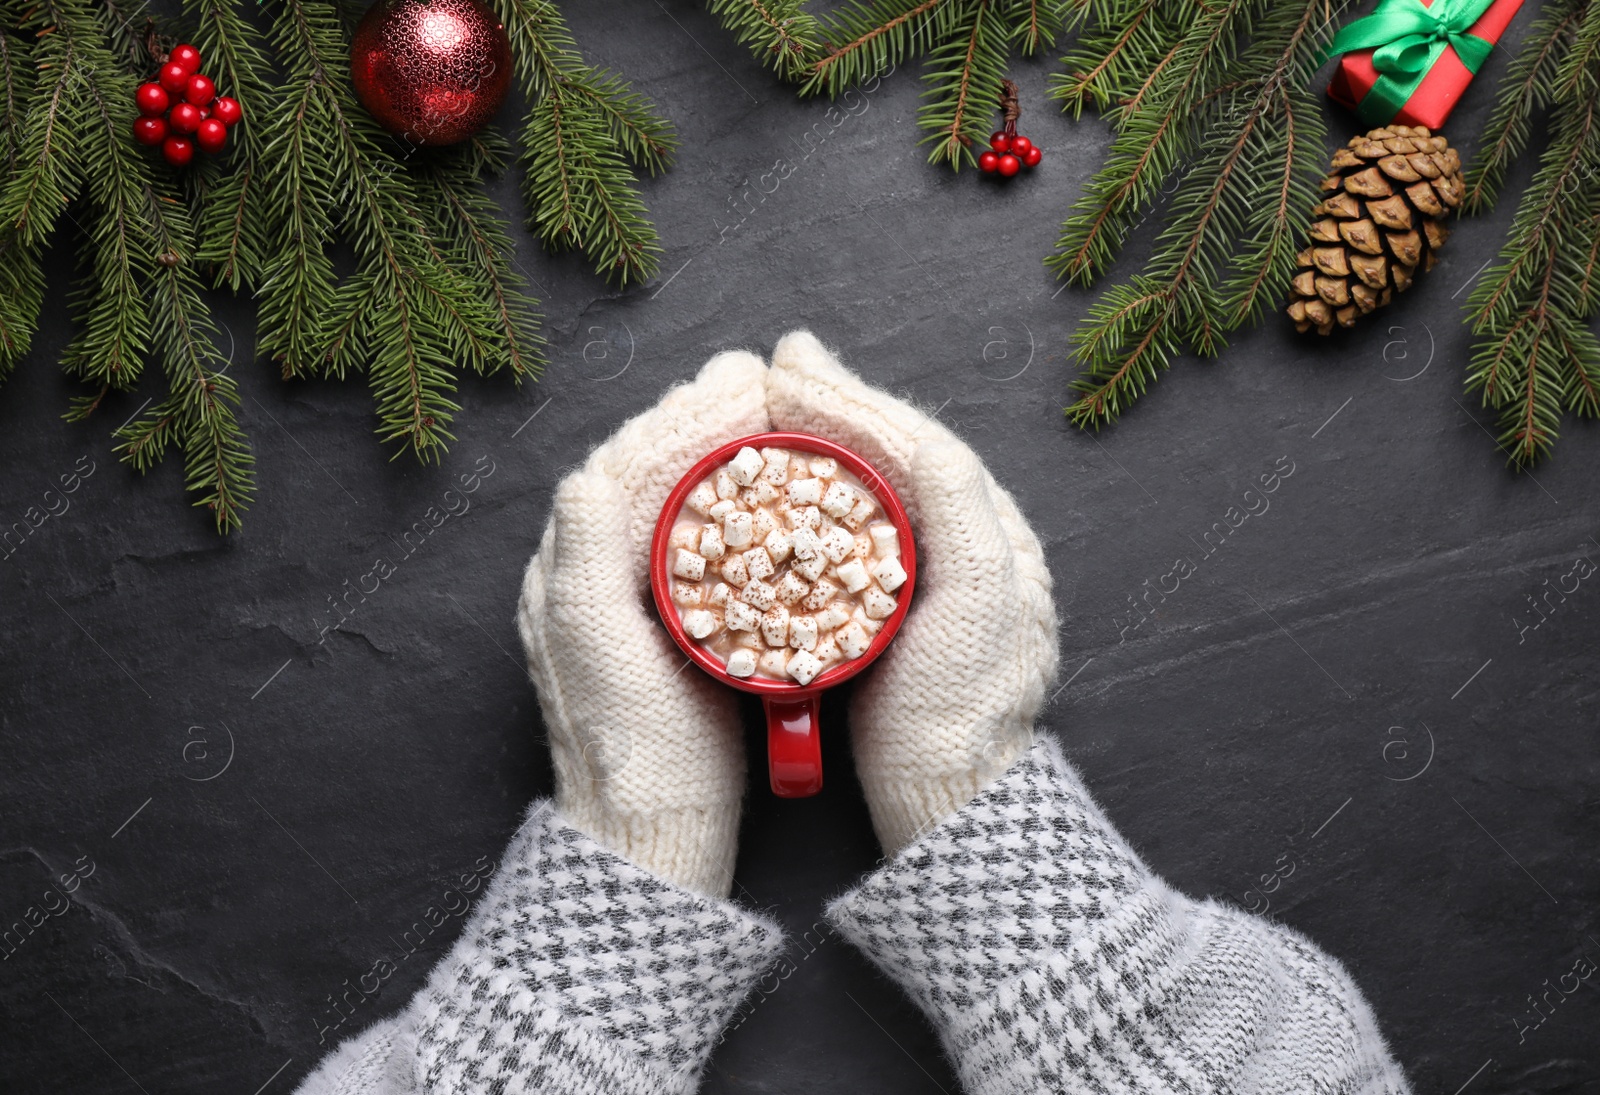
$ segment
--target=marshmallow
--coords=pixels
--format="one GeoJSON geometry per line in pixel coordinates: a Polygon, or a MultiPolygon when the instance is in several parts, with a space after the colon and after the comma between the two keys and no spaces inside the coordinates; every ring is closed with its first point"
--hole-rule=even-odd
{"type": "Polygon", "coordinates": [[[859,530],[871,519],[876,509],[875,505],[870,498],[861,497],[851,511],[843,519],[843,523],[853,530],[859,530]]]}
{"type": "Polygon", "coordinates": [[[682,624],[686,632],[696,639],[703,639],[710,635],[717,627],[717,621],[713,613],[704,609],[693,609],[682,614],[682,624]]]}
{"type": "Polygon", "coordinates": [[[776,593],[779,601],[786,605],[793,605],[806,595],[810,589],[809,585],[791,570],[785,573],[776,586],[776,593]]]}
{"type": "Polygon", "coordinates": [[[789,610],[780,603],[766,611],[762,617],[760,628],[763,639],[769,646],[780,647],[786,646],[788,642],[790,618],[789,610]]]}
{"type": "Polygon", "coordinates": [[[828,604],[838,592],[837,585],[824,579],[818,581],[812,589],[811,593],[805,597],[804,607],[809,610],[819,609],[828,604]]]}
{"type": "Polygon", "coordinates": [[[758,653],[765,646],[757,630],[747,632],[728,632],[733,648],[738,649],[749,649],[758,653]]]}
{"type": "Polygon", "coordinates": [[[687,497],[686,502],[688,507],[703,515],[708,513],[710,509],[717,501],[717,497],[713,488],[709,482],[702,482],[693,489],[687,497]]]}
{"type": "Polygon", "coordinates": [[[732,590],[727,584],[719,582],[712,589],[707,599],[709,604],[720,607],[726,605],[732,596],[732,590]]]}
{"type": "Polygon", "coordinates": [[[790,537],[795,555],[799,559],[809,559],[814,558],[821,554],[823,545],[821,539],[809,528],[803,526],[796,529],[790,537]]]}
{"type": "Polygon", "coordinates": [[[765,462],[759,452],[753,448],[746,446],[741,448],[727,466],[728,473],[734,482],[742,487],[751,486],[764,468],[765,462]]]}
{"type": "Polygon", "coordinates": [[[781,563],[788,558],[792,550],[792,537],[782,529],[774,529],[766,538],[764,542],[768,553],[775,563],[781,563]]]}
{"type": "Polygon", "coordinates": [[[864,654],[870,645],[871,640],[859,623],[852,623],[836,632],[833,637],[840,651],[848,658],[854,660],[864,654]]]}
{"type": "Polygon", "coordinates": [[[859,559],[851,559],[850,561],[839,565],[837,569],[838,576],[845,589],[853,594],[858,593],[868,585],[870,578],[865,568],[859,559]]]}
{"type": "Polygon", "coordinates": [[[768,676],[783,678],[786,674],[786,663],[789,657],[787,649],[773,649],[763,652],[760,656],[758,665],[762,673],[768,676]]]}
{"type": "Polygon", "coordinates": [[[713,480],[714,488],[718,498],[724,500],[731,500],[737,497],[739,486],[726,468],[721,468],[715,474],[713,480]]]}
{"type": "Polygon", "coordinates": [[[881,620],[887,618],[895,610],[897,603],[894,597],[878,589],[868,589],[862,596],[862,607],[868,617],[872,619],[881,620]]]}
{"type": "Polygon", "coordinates": [[[866,560],[871,554],[871,541],[867,536],[855,535],[851,554],[856,558],[866,560]]]}
{"type": "Polygon", "coordinates": [[[739,596],[742,601],[763,612],[769,610],[776,602],[776,592],[773,586],[758,579],[751,579],[742,589],[739,596]]]}
{"type": "Polygon", "coordinates": [[[849,532],[842,528],[835,527],[822,535],[821,540],[823,552],[832,563],[840,563],[853,552],[854,544],[854,539],[849,532]]]}
{"type": "Polygon", "coordinates": [[[768,510],[757,507],[752,514],[752,543],[762,544],[766,539],[777,527],[777,522],[768,510]]]}
{"type": "Polygon", "coordinates": [[[752,514],[744,512],[732,512],[723,517],[723,540],[729,548],[744,548],[749,546],[754,539],[752,514]]]}
{"type": "Polygon", "coordinates": [[[700,526],[688,523],[675,524],[669,539],[669,548],[686,548],[693,550],[697,546],[700,532],[700,526]]]}
{"type": "Polygon", "coordinates": [[[801,685],[807,685],[822,671],[823,665],[814,655],[805,650],[800,650],[790,659],[785,667],[787,674],[801,685]]]}
{"type": "Polygon", "coordinates": [[[725,619],[727,628],[732,631],[754,631],[759,624],[761,614],[754,608],[749,605],[737,600],[730,600],[727,605],[725,619]]]}
{"type": "Polygon", "coordinates": [[[752,488],[759,504],[768,505],[782,498],[783,494],[776,486],[764,480],[759,480],[752,488]]]}
{"type": "Polygon", "coordinates": [[[789,469],[790,479],[807,478],[810,474],[808,458],[802,455],[796,455],[791,458],[789,469]]]}
{"type": "Polygon", "coordinates": [[[810,505],[798,509],[799,523],[815,531],[821,530],[825,519],[816,505],[810,505]]]}
{"type": "Polygon", "coordinates": [[[892,593],[902,585],[906,579],[906,573],[897,556],[890,556],[880,560],[873,568],[872,572],[880,587],[887,593],[892,593]]]}
{"type": "Polygon", "coordinates": [[[702,556],[681,547],[676,554],[672,570],[674,575],[690,581],[700,581],[705,575],[706,561],[702,556]]]}
{"type": "Polygon", "coordinates": [[[819,632],[816,620],[812,616],[801,615],[790,618],[788,645],[797,649],[812,650],[816,645],[818,640],[819,632]]]}
{"type": "Polygon", "coordinates": [[[837,461],[830,457],[814,456],[809,459],[809,469],[814,476],[826,479],[834,477],[837,473],[837,461]]]}
{"type": "Polygon", "coordinates": [[[829,485],[819,503],[820,510],[832,518],[839,519],[851,512],[856,502],[856,493],[851,487],[841,482],[835,481],[829,485]]]}
{"type": "Polygon", "coordinates": [[[711,506],[707,513],[713,521],[721,522],[727,516],[737,510],[737,504],[732,500],[722,500],[711,506]]]}
{"type": "Polygon", "coordinates": [[[686,582],[672,582],[671,599],[678,606],[691,608],[699,606],[702,602],[702,587],[698,584],[686,582]]]}
{"type": "Polygon", "coordinates": [[[861,627],[866,634],[873,637],[882,629],[882,622],[867,615],[862,607],[858,606],[853,612],[851,619],[854,624],[861,627]]]}
{"type": "Polygon", "coordinates": [[[720,531],[715,524],[704,527],[701,533],[698,546],[700,554],[709,561],[718,561],[726,554],[725,545],[720,531]]]}
{"type": "Polygon", "coordinates": [[[843,602],[836,601],[828,605],[820,611],[815,613],[814,618],[820,631],[824,633],[834,631],[848,622],[850,618],[850,608],[843,602]]]}
{"type": "Polygon", "coordinates": [[[789,455],[785,450],[773,448],[762,449],[762,454],[765,460],[765,466],[762,472],[762,481],[773,486],[782,486],[788,481],[788,465],[789,455]]]}
{"type": "Polygon", "coordinates": [[[731,554],[723,561],[721,569],[722,576],[729,585],[741,588],[749,582],[749,576],[742,555],[731,554]]]}
{"type": "Polygon", "coordinates": [[[726,665],[727,672],[732,676],[740,678],[749,677],[755,672],[757,665],[757,659],[754,651],[747,649],[734,650],[729,656],[726,665]]]}
{"type": "Polygon", "coordinates": [[[787,484],[787,497],[791,506],[808,506],[817,504],[823,496],[823,485],[822,480],[815,478],[804,478],[794,480],[787,484]]]}
{"type": "Polygon", "coordinates": [[[793,571],[808,582],[814,582],[819,578],[828,565],[827,556],[820,554],[808,559],[796,559],[791,565],[793,571]]]}
{"type": "Polygon", "coordinates": [[[775,571],[775,567],[771,558],[764,547],[756,547],[742,553],[747,571],[753,579],[765,579],[772,576],[775,571]]]}
{"type": "Polygon", "coordinates": [[[830,666],[842,660],[843,656],[834,638],[830,635],[819,640],[817,647],[812,653],[824,667],[830,666]]]}
{"type": "Polygon", "coordinates": [[[899,554],[898,532],[895,526],[887,522],[872,525],[869,530],[875,553],[881,557],[894,556],[899,554]]]}

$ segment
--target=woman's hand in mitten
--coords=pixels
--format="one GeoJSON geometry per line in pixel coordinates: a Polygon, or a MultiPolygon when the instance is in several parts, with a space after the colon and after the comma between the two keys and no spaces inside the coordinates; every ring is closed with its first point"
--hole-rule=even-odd
{"type": "Polygon", "coordinates": [[[631,420],[558,486],[549,523],[524,578],[517,620],[549,735],[555,773],[557,808],[566,820],[627,859],[689,889],[719,897],[729,893],[745,771],[741,729],[733,693],[698,671],[682,672],[688,661],[646,611],[649,545],[656,518],[672,487],[704,454],[724,441],[768,430],[762,361],[747,353],[723,353],[712,359],[693,382],[671,389],[656,407],[631,420]]]}
{"type": "Polygon", "coordinates": [[[1038,539],[972,450],[941,424],[849,373],[809,332],[799,331],[779,341],[767,379],[767,404],[774,429],[804,431],[830,438],[856,451],[883,472],[908,506],[916,539],[919,576],[913,602],[899,635],[861,683],[850,710],[855,764],[880,841],[890,854],[965,804],[1023,753],[1032,739],[1032,724],[1057,665],[1056,625],[1049,575],[1038,539]]]}

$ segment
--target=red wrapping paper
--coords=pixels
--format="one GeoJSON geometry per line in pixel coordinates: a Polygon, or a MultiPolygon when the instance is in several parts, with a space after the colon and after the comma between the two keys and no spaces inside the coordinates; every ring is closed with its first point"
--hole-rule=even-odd
{"type": "MultiPolygon", "coordinates": [[[[1436,130],[1442,127],[1473,77],[1450,48],[1446,48],[1392,122],[1436,130]]],[[[1329,97],[1354,111],[1380,76],[1372,63],[1373,49],[1342,54],[1328,89],[1329,97]]],[[[1469,32],[1495,44],[1522,5],[1523,0],[1496,0],[1472,26],[1469,32]]],[[[1428,7],[1433,0],[1421,0],[1428,7]]]]}

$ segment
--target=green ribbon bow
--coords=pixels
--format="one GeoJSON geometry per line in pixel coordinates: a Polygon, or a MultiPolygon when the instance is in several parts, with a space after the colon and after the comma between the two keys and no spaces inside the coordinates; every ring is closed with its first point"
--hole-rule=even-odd
{"type": "Polygon", "coordinates": [[[1475,75],[1492,50],[1490,42],[1467,31],[1488,9],[1494,0],[1436,0],[1428,7],[1418,0],[1382,0],[1373,13],[1346,26],[1336,34],[1323,59],[1362,49],[1374,49],[1373,63],[1380,77],[1358,106],[1357,113],[1370,125],[1382,125],[1392,121],[1448,46],[1454,50],[1465,68],[1475,75]]]}

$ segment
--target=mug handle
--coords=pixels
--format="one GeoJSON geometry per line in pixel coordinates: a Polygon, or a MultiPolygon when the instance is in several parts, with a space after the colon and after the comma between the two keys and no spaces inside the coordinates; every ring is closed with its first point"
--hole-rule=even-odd
{"type": "Polygon", "coordinates": [[[793,699],[763,698],[768,728],[769,775],[772,792],[778,797],[797,798],[815,796],[822,789],[822,769],[819,728],[819,695],[813,691],[793,699]]]}

